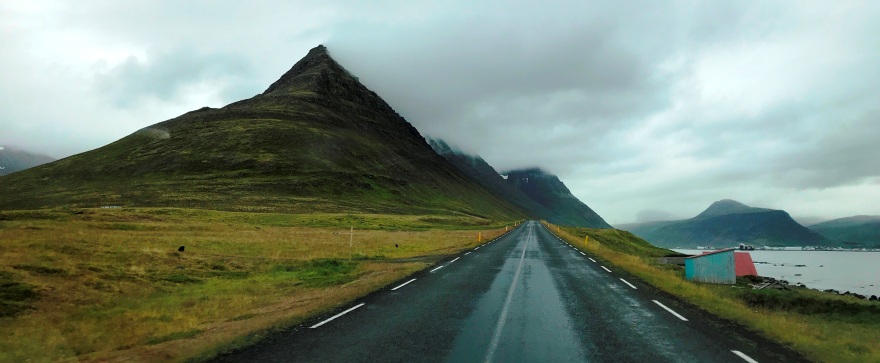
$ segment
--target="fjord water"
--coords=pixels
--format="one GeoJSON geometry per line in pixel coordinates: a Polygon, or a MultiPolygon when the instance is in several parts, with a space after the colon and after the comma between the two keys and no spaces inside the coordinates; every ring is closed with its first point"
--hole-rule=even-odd
{"type": "MultiPolygon", "coordinates": [[[[800,282],[810,288],[821,290],[832,289],[842,292],[848,291],[868,296],[873,295],[880,295],[880,252],[832,251],[759,251],[749,251],[759,275],[785,280],[792,284],[800,282]]],[[[708,252],[704,250],[676,249],[674,251],[693,255],[708,252]]]]}

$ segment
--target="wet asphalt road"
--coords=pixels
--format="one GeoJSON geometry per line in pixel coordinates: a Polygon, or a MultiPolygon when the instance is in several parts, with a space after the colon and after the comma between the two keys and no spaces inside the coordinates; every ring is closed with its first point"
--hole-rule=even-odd
{"type": "Polygon", "coordinates": [[[218,357],[217,362],[636,362],[774,362],[804,360],[797,353],[749,332],[740,326],[718,318],[649,286],[592,256],[583,254],[555,237],[538,222],[529,222],[498,239],[403,280],[337,311],[292,329],[275,334],[255,345],[218,357]]]}

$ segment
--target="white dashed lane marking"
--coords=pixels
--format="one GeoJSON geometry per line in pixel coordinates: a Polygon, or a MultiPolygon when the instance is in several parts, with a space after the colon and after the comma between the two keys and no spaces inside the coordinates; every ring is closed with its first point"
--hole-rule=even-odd
{"type": "Polygon", "coordinates": [[[636,287],[624,279],[622,278],[620,278],[620,280],[629,286],[634,289],[638,289],[636,287]]]}
{"type": "Polygon", "coordinates": [[[354,310],[365,305],[365,303],[361,303],[357,305],[344,311],[329,318],[321,322],[310,327],[312,329],[318,328],[319,327],[333,320],[354,310]]]}
{"type": "Polygon", "coordinates": [[[604,266],[600,266],[600,267],[608,272],[611,272],[611,270],[610,270],[604,266]]]}
{"type": "Polygon", "coordinates": [[[686,318],[669,308],[663,304],[656,300],[651,300],[655,303],[667,311],[680,319],[680,320],[684,321],[688,321],[686,318]]]}
{"type": "Polygon", "coordinates": [[[735,354],[747,362],[752,363],[758,363],[758,362],[745,354],[739,351],[735,350],[731,350],[731,352],[735,354]]]}
{"type": "Polygon", "coordinates": [[[417,279],[412,279],[398,286],[391,289],[393,291],[394,291],[416,280],[417,279]]]}

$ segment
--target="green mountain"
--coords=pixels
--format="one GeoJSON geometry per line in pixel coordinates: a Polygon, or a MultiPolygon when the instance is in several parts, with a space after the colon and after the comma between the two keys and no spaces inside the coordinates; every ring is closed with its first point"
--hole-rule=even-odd
{"type": "Polygon", "coordinates": [[[727,247],[735,247],[741,243],[759,246],[830,246],[830,241],[794,221],[786,211],[751,207],[732,200],[722,200],[713,203],[710,207],[692,219],[676,221],[653,222],[619,225],[619,229],[629,231],[657,246],[668,248],[693,248],[698,246],[727,247]]]}
{"type": "Polygon", "coordinates": [[[9,174],[47,163],[54,161],[55,159],[47,155],[32,153],[7,146],[5,147],[0,147],[0,176],[9,174]]]}
{"type": "Polygon", "coordinates": [[[697,215],[694,219],[699,220],[735,214],[744,214],[768,212],[773,211],[770,209],[751,207],[736,201],[728,199],[724,199],[713,203],[709,208],[697,215]]]}
{"type": "Polygon", "coordinates": [[[842,218],[815,224],[808,226],[809,229],[819,234],[832,241],[837,245],[850,248],[860,248],[865,247],[876,248],[880,248],[880,216],[854,216],[852,217],[842,218]]]}
{"type": "Polygon", "coordinates": [[[0,181],[0,209],[20,209],[64,206],[91,207],[107,205],[132,206],[170,206],[252,211],[394,213],[420,214],[425,213],[463,214],[495,218],[524,217],[519,208],[491,194],[435,153],[415,128],[335,61],[323,45],[312,50],[263,93],[218,109],[206,107],[145,128],[104,147],[4,177],[0,181]]]}
{"type": "MultiPolygon", "coordinates": [[[[479,156],[470,155],[452,147],[442,140],[428,138],[429,143],[437,153],[442,156],[459,170],[473,179],[497,196],[504,199],[521,208],[532,218],[546,220],[552,223],[571,226],[607,228],[607,224],[600,224],[594,223],[597,219],[601,221],[600,217],[569,193],[567,188],[560,182],[550,184],[562,196],[557,198],[543,198],[548,204],[544,206],[516,187],[515,183],[504,179],[495,169],[479,156]],[[585,213],[570,213],[573,211],[581,211],[585,213]],[[561,202],[562,206],[555,204],[561,202]]],[[[545,180],[552,181],[552,179],[559,180],[555,176],[549,175],[545,180]]]]}
{"type": "Polygon", "coordinates": [[[592,228],[612,228],[604,219],[573,195],[570,191],[557,176],[549,174],[538,168],[530,168],[528,169],[514,170],[503,173],[507,176],[506,181],[511,185],[551,213],[547,219],[556,224],[592,228]]]}

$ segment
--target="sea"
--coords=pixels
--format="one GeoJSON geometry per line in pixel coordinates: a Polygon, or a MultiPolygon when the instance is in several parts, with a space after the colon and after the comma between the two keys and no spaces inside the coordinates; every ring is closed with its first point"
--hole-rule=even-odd
{"type": "MultiPolygon", "coordinates": [[[[833,289],[842,293],[847,291],[867,296],[875,295],[880,297],[880,252],[848,251],[811,251],[789,250],[756,250],[739,252],[749,252],[759,275],[788,281],[790,284],[801,283],[810,288],[820,290],[833,289]]],[[[708,250],[682,249],[673,249],[677,252],[694,255],[704,253],[708,250]]]]}

